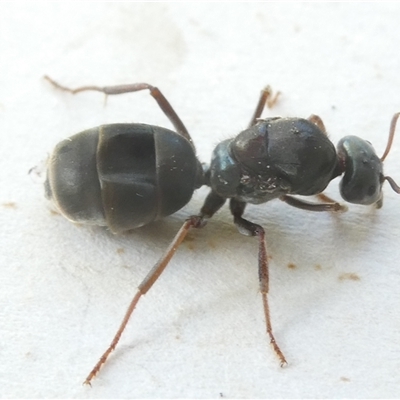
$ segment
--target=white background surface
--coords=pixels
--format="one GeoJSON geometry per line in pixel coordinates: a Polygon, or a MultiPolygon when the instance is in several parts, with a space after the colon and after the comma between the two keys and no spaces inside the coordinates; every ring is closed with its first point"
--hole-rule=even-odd
{"type": "MultiPolygon", "coordinates": [[[[359,134],[373,143],[380,156],[385,147],[390,118],[400,109],[400,4],[253,3],[245,4],[0,3],[0,221],[1,225],[0,280],[0,397],[212,397],[333,397],[398,397],[400,393],[400,246],[400,198],[386,185],[384,207],[378,211],[351,205],[348,213],[337,217],[296,210],[278,201],[248,209],[246,216],[266,227],[270,257],[270,304],[275,335],[290,364],[282,370],[267,342],[257,278],[257,241],[238,234],[225,207],[204,230],[193,232],[154,287],[142,300],[119,346],[90,388],[80,385],[110,341],[139,282],[162,253],[186,216],[198,212],[207,190],[199,190],[187,207],[168,219],[123,236],[114,236],[100,228],[75,226],[50,212],[41,187],[26,172],[45,158],[59,140],[84,129],[108,122],[143,122],[171,126],[147,92],[109,98],[106,108],[102,94],[90,93],[74,96],[56,91],[41,78],[45,72],[66,85],[133,83],[143,81],[159,86],[191,132],[201,160],[208,163],[214,144],[246,128],[262,87],[269,84],[283,92],[278,105],[264,114],[306,117],[312,113],[322,116],[334,144],[345,134],[359,134]]],[[[386,173],[400,182],[400,131],[386,163],[386,173]]],[[[336,179],[326,192],[338,199],[336,179]]]]}

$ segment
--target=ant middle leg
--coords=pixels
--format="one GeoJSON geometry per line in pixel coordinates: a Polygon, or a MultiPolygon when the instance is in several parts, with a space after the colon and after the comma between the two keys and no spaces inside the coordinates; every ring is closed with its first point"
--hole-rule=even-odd
{"type": "Polygon", "coordinates": [[[260,290],[262,297],[266,326],[266,330],[275,353],[279,359],[281,367],[285,366],[287,362],[282,351],[277,343],[273,334],[268,300],[269,282],[269,268],[264,229],[260,225],[250,222],[242,217],[246,204],[231,198],[230,203],[230,209],[234,218],[234,222],[240,233],[249,236],[256,236],[259,242],[258,261],[258,270],[260,290]]]}
{"type": "Polygon", "coordinates": [[[262,91],[255,110],[250,122],[249,127],[254,126],[257,121],[257,119],[261,117],[262,112],[267,104],[268,108],[272,108],[276,103],[281,92],[277,91],[274,96],[273,93],[271,86],[267,85],[262,91]]]}
{"type": "Polygon", "coordinates": [[[326,135],[327,135],[327,132],[324,124],[322,120],[318,115],[313,114],[308,117],[308,120],[315,125],[326,135]]]}

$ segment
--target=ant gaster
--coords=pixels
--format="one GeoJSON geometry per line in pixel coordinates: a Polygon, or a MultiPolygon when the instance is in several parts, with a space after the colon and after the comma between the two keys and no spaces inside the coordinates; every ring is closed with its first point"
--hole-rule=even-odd
{"type": "Polygon", "coordinates": [[[400,194],[400,189],[393,179],[383,174],[383,162],[390,150],[399,113],[392,117],[387,146],[383,156],[379,159],[370,143],[356,136],[347,136],[340,140],[336,149],[329,139],[322,120],[314,114],[307,119],[278,117],[259,119],[266,104],[271,107],[276,100],[269,86],[263,90],[248,128],[232,139],[225,140],[218,144],[213,152],[210,167],[202,166],[196,157],[194,145],[188,131],[170,104],[158,88],[145,83],[104,87],[88,86],[72,89],[60,85],[48,77],[44,77],[57,88],[74,94],[85,91],[97,91],[110,95],[148,90],[173,125],[176,132],[157,126],[134,123],[108,124],[81,132],[59,143],[49,158],[45,191],[61,213],[71,221],[105,226],[115,234],[142,226],[178,211],[189,202],[195,189],[207,184],[211,189],[198,215],[187,218],[166,251],[139,286],[135,295],[112,342],[83,383],[89,384],[116,346],[141,296],[148,292],[165,268],[190,229],[203,227],[228,199],[235,224],[241,234],[258,237],[258,273],[268,336],[282,367],[288,363],[273,335],[267,294],[269,283],[268,261],[264,228],[242,217],[247,203],[261,204],[274,199],[279,199],[294,207],[310,211],[346,211],[346,207],[321,194],[332,179],[341,175],[340,192],[345,202],[382,207],[382,185],[386,179],[394,191],[400,194]],[[323,203],[307,202],[292,195],[319,195],[323,203]]]}

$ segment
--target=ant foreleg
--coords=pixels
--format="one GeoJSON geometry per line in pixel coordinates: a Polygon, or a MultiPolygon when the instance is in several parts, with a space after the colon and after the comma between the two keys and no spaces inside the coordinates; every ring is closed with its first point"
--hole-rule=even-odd
{"type": "Polygon", "coordinates": [[[279,199],[294,207],[305,210],[309,211],[324,212],[322,211],[344,212],[348,210],[347,206],[339,203],[335,202],[327,196],[323,194],[316,195],[321,199],[325,201],[330,200],[333,202],[323,203],[313,203],[309,202],[287,195],[283,195],[279,197],[279,199]]]}

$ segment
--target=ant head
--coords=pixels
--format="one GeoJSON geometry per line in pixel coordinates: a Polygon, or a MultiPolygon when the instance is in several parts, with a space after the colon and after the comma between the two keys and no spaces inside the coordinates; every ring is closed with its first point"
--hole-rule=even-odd
{"type": "Polygon", "coordinates": [[[379,158],[371,144],[367,141],[355,136],[347,136],[340,140],[337,147],[339,166],[344,175],[340,183],[340,189],[341,195],[345,201],[352,203],[366,205],[376,204],[379,208],[382,204],[382,185],[386,179],[396,193],[400,193],[400,187],[396,184],[392,178],[383,174],[383,162],[390,150],[393,140],[397,120],[400,116],[400,112],[393,116],[391,124],[387,146],[383,156],[379,158]]]}

